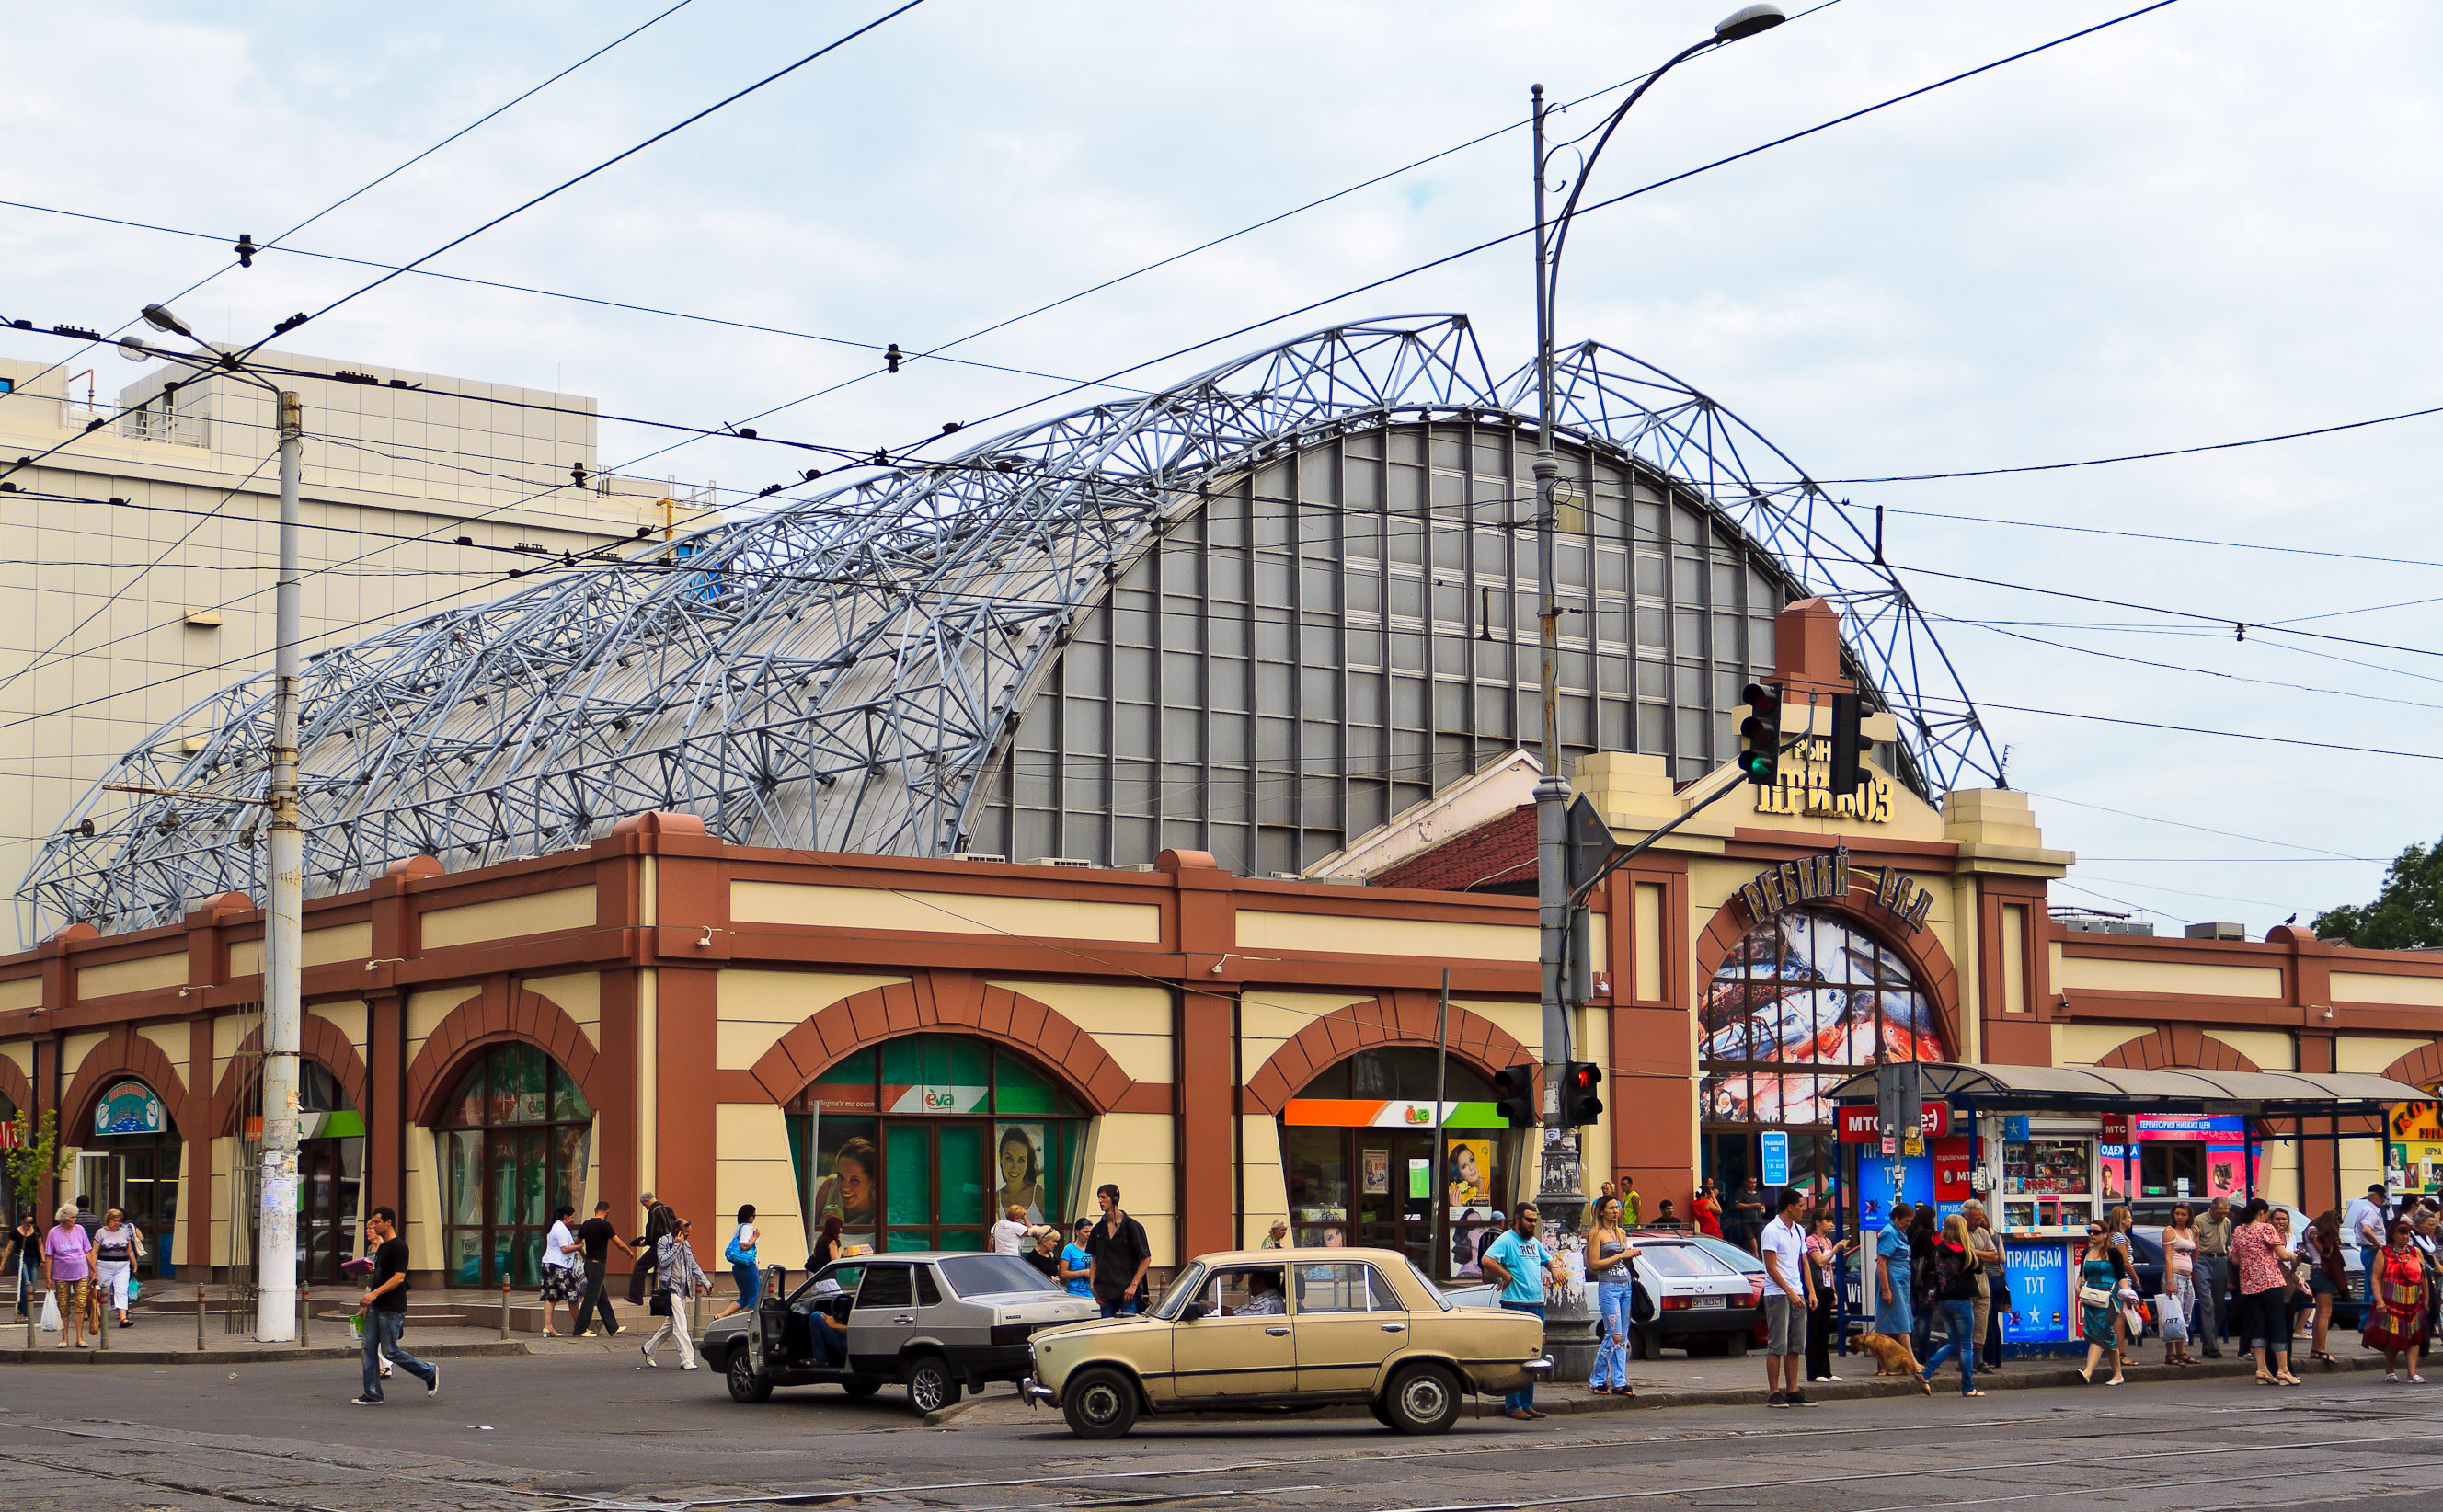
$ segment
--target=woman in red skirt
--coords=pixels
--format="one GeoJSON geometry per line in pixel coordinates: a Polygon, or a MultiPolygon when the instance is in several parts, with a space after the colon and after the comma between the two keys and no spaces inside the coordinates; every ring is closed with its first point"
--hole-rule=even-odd
{"type": "Polygon", "coordinates": [[[2408,1382],[2424,1385],[2424,1377],[2417,1374],[2420,1349],[2424,1341],[2428,1281],[2423,1254],[2413,1241],[2414,1227],[2408,1219],[2395,1219],[2390,1226],[2388,1245],[2376,1256],[2373,1296],[2362,1338],[2366,1348],[2384,1352],[2387,1367],[2386,1384],[2399,1384],[2400,1355],[2407,1355],[2408,1382]]]}

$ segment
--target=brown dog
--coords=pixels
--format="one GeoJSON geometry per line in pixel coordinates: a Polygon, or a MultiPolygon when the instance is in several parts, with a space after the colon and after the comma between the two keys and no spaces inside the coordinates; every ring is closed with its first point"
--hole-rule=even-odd
{"type": "Polygon", "coordinates": [[[1907,1339],[1867,1331],[1857,1338],[1858,1347],[1874,1357],[1878,1364],[1877,1375],[1909,1375],[1919,1377],[1920,1386],[1931,1395],[1931,1386],[1922,1379],[1921,1371],[1907,1339]]]}

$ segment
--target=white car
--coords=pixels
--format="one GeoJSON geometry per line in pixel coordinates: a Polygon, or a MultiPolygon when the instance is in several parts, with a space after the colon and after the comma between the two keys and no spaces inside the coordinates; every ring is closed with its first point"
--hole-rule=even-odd
{"type": "Polygon", "coordinates": [[[1761,1272],[1752,1274],[1719,1257],[1699,1235],[1651,1232],[1632,1234],[1637,1298],[1632,1306],[1631,1350],[1633,1358],[1655,1359],[1663,1346],[1684,1348],[1691,1355],[1745,1355],[1761,1312],[1763,1286],[1761,1272]]]}

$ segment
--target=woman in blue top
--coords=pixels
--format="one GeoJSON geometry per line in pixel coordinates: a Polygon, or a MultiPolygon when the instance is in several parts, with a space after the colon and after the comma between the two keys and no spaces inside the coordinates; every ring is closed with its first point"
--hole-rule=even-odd
{"type": "Polygon", "coordinates": [[[1081,1217],[1074,1227],[1071,1241],[1060,1252],[1058,1278],[1065,1282],[1067,1291],[1074,1296],[1092,1298],[1091,1273],[1092,1258],[1084,1243],[1093,1228],[1094,1220],[1081,1217]]]}
{"type": "Polygon", "coordinates": [[[2086,1363],[2080,1373],[2083,1382],[2091,1382],[2091,1374],[2107,1351],[2113,1352],[2116,1373],[2106,1385],[2124,1384],[2115,1329],[2120,1321],[2117,1292],[2120,1283],[2114,1260],[2111,1231],[2096,1225],[2090,1228],[2079,1274],[2080,1300],[2082,1311],[2082,1336],[2087,1345],[2086,1363]],[[2088,1295],[2101,1293],[2106,1300],[2100,1306],[2087,1301],[2088,1295]]]}
{"type": "Polygon", "coordinates": [[[1589,1390],[1599,1394],[1635,1395],[1628,1374],[1637,1252],[1623,1223],[1623,1206],[1618,1196],[1606,1196],[1597,1206],[1595,1224],[1586,1237],[1585,1263],[1590,1279],[1596,1283],[1601,1340],[1592,1367],[1589,1390]]]}
{"type": "Polygon", "coordinates": [[[1876,1245],[1877,1268],[1875,1331],[1887,1337],[1905,1338],[1912,1335],[1910,1224],[1916,1212],[1911,1204],[1896,1203],[1876,1245]]]}

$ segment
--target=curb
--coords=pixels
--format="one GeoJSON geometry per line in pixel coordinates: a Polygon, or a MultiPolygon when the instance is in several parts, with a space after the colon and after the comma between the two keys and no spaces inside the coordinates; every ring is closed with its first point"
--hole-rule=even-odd
{"type": "MultiPolygon", "coordinates": [[[[30,1352],[21,1347],[0,1349],[0,1365],[101,1366],[146,1366],[279,1363],[288,1361],[355,1361],[361,1358],[361,1350],[354,1345],[303,1348],[273,1345],[262,1347],[204,1351],[58,1349],[41,1345],[30,1352]]],[[[478,1343],[436,1343],[416,1348],[419,1359],[522,1356],[533,1353],[524,1342],[512,1341],[478,1343]]]]}

